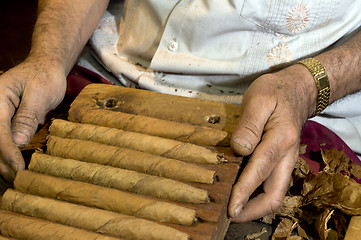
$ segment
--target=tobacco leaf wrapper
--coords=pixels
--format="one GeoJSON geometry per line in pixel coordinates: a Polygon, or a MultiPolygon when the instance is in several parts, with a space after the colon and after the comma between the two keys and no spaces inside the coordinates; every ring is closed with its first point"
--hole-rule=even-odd
{"type": "Polygon", "coordinates": [[[196,220],[196,214],[195,210],[190,209],[173,204],[147,197],[91,184],[60,178],[24,170],[18,172],[14,181],[14,185],[15,189],[25,193],[51,198],[98,208],[156,221],[186,225],[192,225],[196,220]]]}
{"type": "Polygon", "coordinates": [[[216,145],[227,137],[227,132],[207,127],[187,124],[144,116],[112,111],[101,109],[77,108],[72,107],[69,112],[69,121],[98,125],[112,128],[116,128],[128,131],[137,132],[149,135],[157,136],[184,142],[188,142],[200,145],[216,145]]]}
{"type": "Polygon", "coordinates": [[[70,159],[61,158],[39,153],[33,153],[29,166],[29,170],[53,176],[65,178],[94,184],[98,185],[136,193],[175,201],[191,203],[204,203],[209,202],[208,192],[205,190],[191,186],[187,184],[169,179],[136,172],[97,164],[78,161],[70,159]]]}
{"type": "Polygon", "coordinates": [[[212,184],[216,177],[216,172],[198,166],[173,159],[158,156],[125,148],[121,148],[93,142],[75,139],[68,139],[55,136],[49,136],[47,143],[47,153],[51,155],[66,158],[112,166],[144,173],[176,180],[212,184]]]}
{"type": "Polygon", "coordinates": [[[47,198],[25,194],[8,188],[4,195],[2,203],[2,209],[29,216],[43,219],[58,223],[91,231],[131,239],[154,240],[160,239],[179,240],[189,240],[188,235],[170,227],[139,218],[104,210],[79,205],[47,198]]]}
{"type": "Polygon", "coordinates": [[[92,141],[115,146],[127,148],[164,157],[176,159],[187,162],[209,164],[217,164],[226,161],[220,153],[214,152],[206,148],[189,143],[185,143],[173,140],[134,132],[124,131],[119,129],[111,128],[88,124],[75,123],[58,119],[54,119],[49,129],[51,135],[67,138],[86,140],[92,141]]]}
{"type": "Polygon", "coordinates": [[[2,210],[0,210],[0,231],[2,235],[9,236],[13,237],[17,239],[38,240],[75,240],[100,240],[98,239],[107,240],[118,240],[121,238],[112,237],[68,226],[63,225],[40,219],[29,217],[22,215],[2,210]]]}

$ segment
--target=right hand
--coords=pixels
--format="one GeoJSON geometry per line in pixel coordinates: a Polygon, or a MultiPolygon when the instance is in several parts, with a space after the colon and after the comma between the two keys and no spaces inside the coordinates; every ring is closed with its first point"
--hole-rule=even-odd
{"type": "Polygon", "coordinates": [[[66,89],[66,79],[64,71],[59,64],[55,64],[47,59],[43,60],[28,59],[22,63],[6,72],[0,76],[0,170],[0,174],[4,176],[9,181],[13,180],[17,171],[25,168],[25,164],[19,147],[26,147],[34,135],[39,125],[44,123],[47,112],[55,108],[61,102],[64,97],[66,89]]]}
{"type": "Polygon", "coordinates": [[[316,90],[313,78],[308,69],[300,64],[296,64],[273,73],[265,74],[257,78],[246,91],[242,103],[242,110],[240,122],[234,131],[231,140],[231,145],[234,151],[243,156],[251,155],[237,182],[233,187],[228,210],[233,222],[245,222],[257,219],[278,211],[282,206],[284,197],[289,187],[292,172],[297,161],[299,150],[299,140],[303,124],[316,108],[316,90]]]}

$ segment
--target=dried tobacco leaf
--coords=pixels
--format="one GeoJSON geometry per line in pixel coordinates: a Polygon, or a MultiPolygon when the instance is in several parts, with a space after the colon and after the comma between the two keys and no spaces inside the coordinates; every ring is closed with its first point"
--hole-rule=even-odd
{"type": "Polygon", "coordinates": [[[267,230],[264,226],[261,230],[252,234],[247,235],[245,238],[245,240],[252,240],[259,239],[259,237],[268,232],[267,231],[267,230]]]}
{"type": "Polygon", "coordinates": [[[302,193],[304,197],[302,200],[303,205],[307,205],[310,204],[319,208],[335,208],[339,209],[343,212],[351,216],[356,215],[361,215],[361,184],[356,183],[355,181],[346,176],[334,173],[332,174],[322,171],[317,174],[316,176],[306,179],[302,193]]]}
{"type": "Polygon", "coordinates": [[[281,208],[277,214],[281,216],[285,216],[294,217],[299,216],[300,211],[302,211],[299,208],[302,204],[301,205],[303,196],[285,196],[283,202],[283,204],[281,208]]]}
{"type": "Polygon", "coordinates": [[[299,157],[297,162],[296,163],[295,168],[293,172],[293,178],[301,179],[302,178],[306,178],[306,176],[310,173],[310,169],[306,162],[303,158],[299,157]]]}
{"type": "Polygon", "coordinates": [[[346,220],[343,215],[338,212],[335,211],[335,210],[327,209],[321,214],[320,214],[315,223],[316,228],[319,236],[321,240],[335,240],[342,239],[344,238],[344,234],[346,231],[346,220]]]}
{"type": "Polygon", "coordinates": [[[305,154],[307,149],[307,145],[305,144],[300,144],[299,149],[299,155],[301,155],[305,154]]]}
{"type": "Polygon", "coordinates": [[[289,218],[281,218],[281,221],[277,226],[272,236],[272,240],[302,240],[306,239],[309,240],[309,239],[306,233],[299,224],[297,220],[292,220],[289,218]],[[297,234],[293,231],[297,228],[297,234]]]}
{"type": "Polygon", "coordinates": [[[349,166],[351,175],[358,179],[361,179],[361,166],[355,163],[350,163],[349,166]]]}
{"type": "Polygon", "coordinates": [[[272,240],[279,240],[286,239],[292,232],[294,228],[295,228],[294,223],[291,219],[287,218],[281,218],[281,221],[277,226],[272,236],[272,240]]]}
{"type": "Polygon", "coordinates": [[[346,176],[350,176],[349,167],[349,163],[350,165],[351,161],[346,155],[344,151],[338,151],[337,149],[325,150],[327,149],[323,150],[321,148],[321,153],[323,160],[325,164],[324,171],[330,173],[342,173],[348,175],[346,176]]]}

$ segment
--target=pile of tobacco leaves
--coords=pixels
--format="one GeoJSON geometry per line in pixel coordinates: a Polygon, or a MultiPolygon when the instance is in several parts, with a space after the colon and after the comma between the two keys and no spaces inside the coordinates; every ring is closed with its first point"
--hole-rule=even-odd
{"type": "Polygon", "coordinates": [[[354,178],[361,179],[361,166],[353,162],[347,157],[343,151],[333,150],[321,150],[320,154],[322,161],[320,172],[315,173],[311,171],[305,160],[300,157],[293,172],[293,177],[290,189],[285,198],[283,206],[277,215],[268,216],[263,219],[264,222],[276,224],[276,227],[272,236],[272,240],[297,240],[310,239],[309,236],[314,236],[322,240],[344,239],[344,238],[350,218],[355,215],[361,215],[361,184],[357,183],[354,178]]]}

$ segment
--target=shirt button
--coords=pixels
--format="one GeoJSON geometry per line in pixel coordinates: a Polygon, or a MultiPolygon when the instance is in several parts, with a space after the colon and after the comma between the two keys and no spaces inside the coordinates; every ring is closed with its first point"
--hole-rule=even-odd
{"type": "Polygon", "coordinates": [[[169,42],[168,46],[168,50],[173,51],[173,52],[177,50],[178,48],[178,43],[174,40],[170,42],[169,42]]]}

